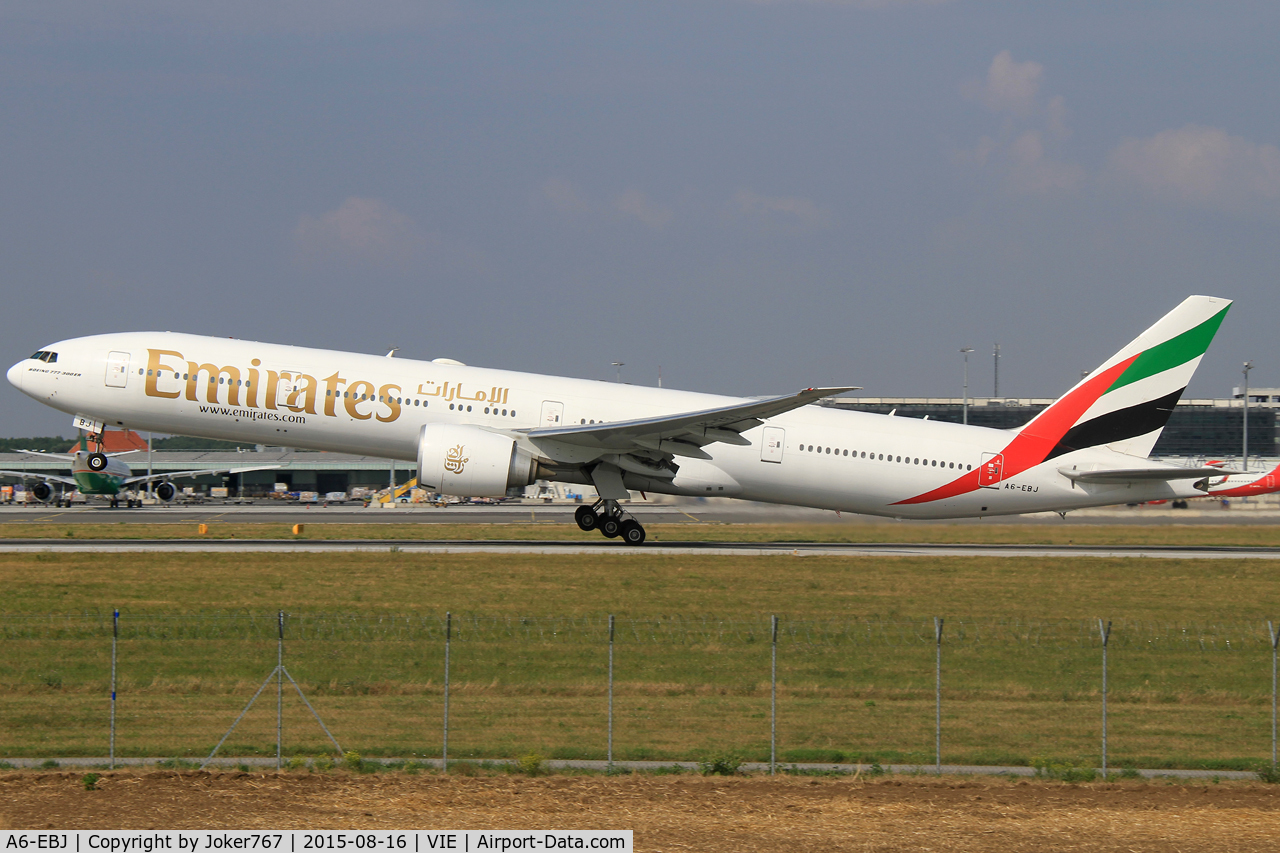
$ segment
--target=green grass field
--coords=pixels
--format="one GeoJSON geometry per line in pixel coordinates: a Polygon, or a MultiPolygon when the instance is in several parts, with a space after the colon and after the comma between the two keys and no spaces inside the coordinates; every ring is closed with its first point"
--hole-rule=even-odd
{"type": "MultiPolygon", "coordinates": [[[[1173,524],[1163,525],[1111,524],[1088,525],[969,523],[861,522],[813,524],[747,524],[690,522],[645,525],[652,541],[807,542],[1070,545],[1120,546],[1129,545],[1280,547],[1280,525],[1248,524],[1197,525],[1173,524]]],[[[49,539],[163,539],[400,540],[582,540],[586,536],[571,523],[553,522],[485,524],[341,523],[305,524],[301,535],[294,535],[289,524],[239,523],[233,520],[210,522],[206,534],[197,533],[198,521],[187,523],[87,523],[63,524],[14,521],[0,524],[0,539],[30,538],[49,539]]]]}
{"type": "MultiPolygon", "coordinates": [[[[5,614],[0,620],[0,754],[12,756],[103,755],[107,748],[111,608],[121,608],[117,751],[123,755],[206,755],[275,664],[275,611],[289,612],[285,663],[344,747],[368,755],[439,755],[441,734],[444,612],[453,612],[451,755],[508,758],[534,750],[550,757],[604,757],[608,613],[616,614],[615,756],[672,760],[721,751],[767,759],[769,730],[769,615],[782,618],[779,646],[779,751],[784,760],[872,760],[928,764],[933,761],[933,615],[944,616],[944,760],[950,763],[1026,763],[1043,756],[1087,763],[1098,759],[1100,655],[1093,619],[1112,618],[1110,762],[1114,766],[1245,767],[1270,756],[1270,660],[1265,621],[1280,618],[1280,573],[1270,561],[1225,560],[746,557],[639,555],[340,554],[0,554],[5,614]]],[[[274,751],[274,686],[223,748],[236,755],[274,751]]],[[[286,749],[316,755],[327,742],[296,697],[286,697],[286,749]]]]}

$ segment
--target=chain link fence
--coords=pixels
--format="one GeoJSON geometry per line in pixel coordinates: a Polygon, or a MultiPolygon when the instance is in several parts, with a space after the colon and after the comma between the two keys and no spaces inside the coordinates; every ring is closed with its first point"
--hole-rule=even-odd
{"type": "MultiPolygon", "coordinates": [[[[1096,765],[1102,757],[1102,640],[1097,619],[945,619],[940,656],[935,618],[779,619],[775,640],[771,617],[725,618],[681,615],[616,619],[611,643],[608,616],[523,617],[464,614],[297,613],[267,613],[141,615],[103,613],[0,617],[0,758],[169,757],[203,760],[224,737],[220,756],[266,756],[315,756],[346,748],[367,756],[438,758],[443,750],[445,705],[448,701],[450,758],[511,758],[534,751],[549,758],[683,760],[721,753],[757,761],[804,762],[1023,764],[1048,759],[1096,765]],[[448,694],[444,681],[446,645],[450,656],[448,694]]],[[[1275,634],[1268,622],[1175,623],[1114,619],[1108,645],[1107,760],[1112,767],[1247,769],[1274,760],[1275,634]]]]}

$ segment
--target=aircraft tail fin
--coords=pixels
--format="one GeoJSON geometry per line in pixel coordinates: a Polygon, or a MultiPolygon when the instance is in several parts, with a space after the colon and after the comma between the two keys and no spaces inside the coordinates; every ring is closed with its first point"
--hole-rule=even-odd
{"type": "Polygon", "coordinates": [[[1148,456],[1231,305],[1230,299],[1192,295],[1127,345],[1018,432],[1048,449],[1046,460],[1077,450],[1102,445],[1139,457],[1148,456]]]}

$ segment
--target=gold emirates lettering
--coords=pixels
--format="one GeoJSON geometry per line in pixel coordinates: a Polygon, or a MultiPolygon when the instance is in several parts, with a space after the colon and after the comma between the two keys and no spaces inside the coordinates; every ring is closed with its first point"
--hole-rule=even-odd
{"type": "Polygon", "coordinates": [[[340,397],[346,414],[359,421],[374,418],[383,423],[395,422],[402,414],[402,404],[396,399],[402,392],[400,385],[389,383],[378,386],[367,380],[346,381],[338,372],[321,380],[305,372],[260,370],[261,360],[255,357],[246,372],[233,365],[218,365],[187,360],[181,352],[149,348],[144,389],[146,396],[167,399],[185,398],[196,402],[202,395],[206,402],[251,408],[284,409],[299,413],[318,414],[319,392],[325,390],[323,416],[338,417],[337,403],[340,397]],[[266,388],[260,399],[257,388],[262,373],[266,374],[266,388]]]}

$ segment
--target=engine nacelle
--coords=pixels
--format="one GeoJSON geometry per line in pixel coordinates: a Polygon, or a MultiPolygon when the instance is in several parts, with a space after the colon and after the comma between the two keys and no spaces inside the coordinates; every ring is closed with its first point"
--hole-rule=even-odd
{"type": "Polygon", "coordinates": [[[168,502],[173,500],[177,493],[177,487],[171,482],[166,481],[160,483],[155,487],[154,492],[157,498],[164,502],[168,502]]]}
{"type": "Polygon", "coordinates": [[[509,487],[523,487],[534,483],[536,470],[535,459],[528,453],[519,449],[513,438],[468,425],[427,424],[420,429],[417,458],[419,486],[445,494],[463,497],[503,497],[509,487]]]}
{"type": "Polygon", "coordinates": [[[46,482],[37,482],[31,486],[29,490],[36,500],[40,502],[46,502],[52,497],[53,491],[51,486],[46,482]]]}

